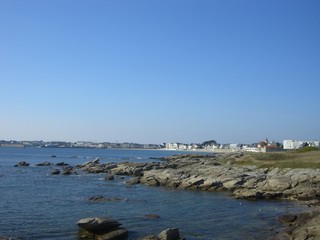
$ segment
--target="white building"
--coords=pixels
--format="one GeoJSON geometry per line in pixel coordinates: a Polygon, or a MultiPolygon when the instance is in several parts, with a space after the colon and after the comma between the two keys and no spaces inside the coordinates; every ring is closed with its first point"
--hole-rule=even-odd
{"type": "Polygon", "coordinates": [[[283,143],[283,149],[297,149],[301,147],[303,143],[303,141],[293,140],[284,140],[283,143]]]}
{"type": "Polygon", "coordinates": [[[318,147],[320,146],[320,142],[318,141],[307,141],[291,140],[284,140],[283,143],[283,148],[286,149],[297,149],[301,147],[304,143],[306,143],[310,146],[318,147]]]}

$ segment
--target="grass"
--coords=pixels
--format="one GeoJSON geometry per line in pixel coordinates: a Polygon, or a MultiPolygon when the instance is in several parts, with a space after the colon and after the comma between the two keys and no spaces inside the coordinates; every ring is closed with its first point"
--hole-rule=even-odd
{"type": "Polygon", "coordinates": [[[280,152],[270,153],[246,153],[240,158],[232,161],[235,163],[242,165],[255,165],[259,167],[270,167],[275,168],[273,167],[284,168],[320,168],[320,151],[294,151],[290,152],[284,152],[278,153],[280,152]]]}

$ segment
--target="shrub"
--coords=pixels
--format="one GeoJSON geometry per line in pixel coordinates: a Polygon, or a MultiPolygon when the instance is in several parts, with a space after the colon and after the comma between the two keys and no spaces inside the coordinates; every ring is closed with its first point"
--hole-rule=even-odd
{"type": "Polygon", "coordinates": [[[310,146],[304,146],[306,147],[302,147],[296,150],[297,153],[303,153],[313,151],[318,151],[319,149],[318,147],[310,146]]]}

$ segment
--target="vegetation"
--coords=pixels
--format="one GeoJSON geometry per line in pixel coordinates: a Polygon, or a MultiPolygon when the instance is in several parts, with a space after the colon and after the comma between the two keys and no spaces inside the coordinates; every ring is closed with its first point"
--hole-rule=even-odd
{"type": "Polygon", "coordinates": [[[318,151],[319,149],[318,147],[310,146],[307,146],[300,148],[294,151],[298,153],[303,153],[313,151],[318,151]]]}
{"type": "Polygon", "coordinates": [[[273,153],[246,153],[240,158],[233,160],[234,163],[244,165],[255,165],[259,167],[268,167],[275,168],[273,167],[284,168],[320,168],[320,151],[310,150],[314,147],[307,147],[302,150],[293,151],[289,152],[273,153]]]}

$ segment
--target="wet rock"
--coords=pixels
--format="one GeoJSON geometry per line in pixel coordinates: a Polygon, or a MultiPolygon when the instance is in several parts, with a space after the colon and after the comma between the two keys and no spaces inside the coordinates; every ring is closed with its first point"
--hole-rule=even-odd
{"type": "Polygon", "coordinates": [[[59,162],[54,165],[59,166],[67,166],[70,165],[64,162],[59,162]]]}
{"type": "Polygon", "coordinates": [[[107,174],[104,178],[104,180],[111,181],[109,180],[114,180],[114,178],[115,180],[114,175],[107,174]]]}
{"type": "Polygon", "coordinates": [[[13,166],[17,167],[23,167],[30,166],[30,164],[24,161],[20,161],[22,162],[19,162],[13,166]]]}
{"type": "Polygon", "coordinates": [[[119,240],[126,239],[128,235],[128,233],[127,229],[120,227],[121,225],[119,222],[113,219],[107,218],[86,218],[78,221],[77,224],[79,227],[79,231],[78,233],[79,237],[100,240],[119,240]]]}
{"type": "Polygon", "coordinates": [[[180,238],[180,236],[179,229],[175,228],[169,228],[165,230],[160,233],[159,232],[158,238],[161,240],[179,240],[180,238]]]}
{"type": "Polygon", "coordinates": [[[79,227],[84,229],[92,233],[97,234],[105,233],[109,231],[113,230],[122,225],[117,221],[113,219],[107,218],[100,218],[96,217],[94,218],[88,218],[82,219],[77,222],[77,224],[79,227]]]}
{"type": "Polygon", "coordinates": [[[50,166],[52,163],[48,161],[47,161],[40,163],[34,165],[37,166],[50,166]]]}
{"type": "Polygon", "coordinates": [[[112,197],[110,198],[102,196],[94,196],[92,197],[91,197],[87,200],[94,202],[116,202],[128,200],[125,198],[125,199],[118,197],[112,197]]]}
{"type": "Polygon", "coordinates": [[[62,175],[63,173],[63,175],[67,175],[76,174],[76,172],[73,167],[69,166],[65,166],[67,167],[63,167],[62,175]]]}
{"type": "Polygon", "coordinates": [[[138,177],[133,177],[131,178],[125,182],[127,185],[135,185],[140,183],[140,178],[138,177]]]}
{"type": "Polygon", "coordinates": [[[59,175],[60,174],[60,170],[59,169],[55,169],[51,171],[51,174],[54,175],[59,175]]]}
{"type": "Polygon", "coordinates": [[[312,211],[310,212],[306,212],[298,214],[291,214],[285,215],[280,217],[279,220],[281,222],[285,225],[285,227],[284,231],[280,232],[278,236],[283,236],[287,238],[288,239],[297,239],[295,240],[302,239],[320,239],[320,212],[318,211],[312,211]]]}

